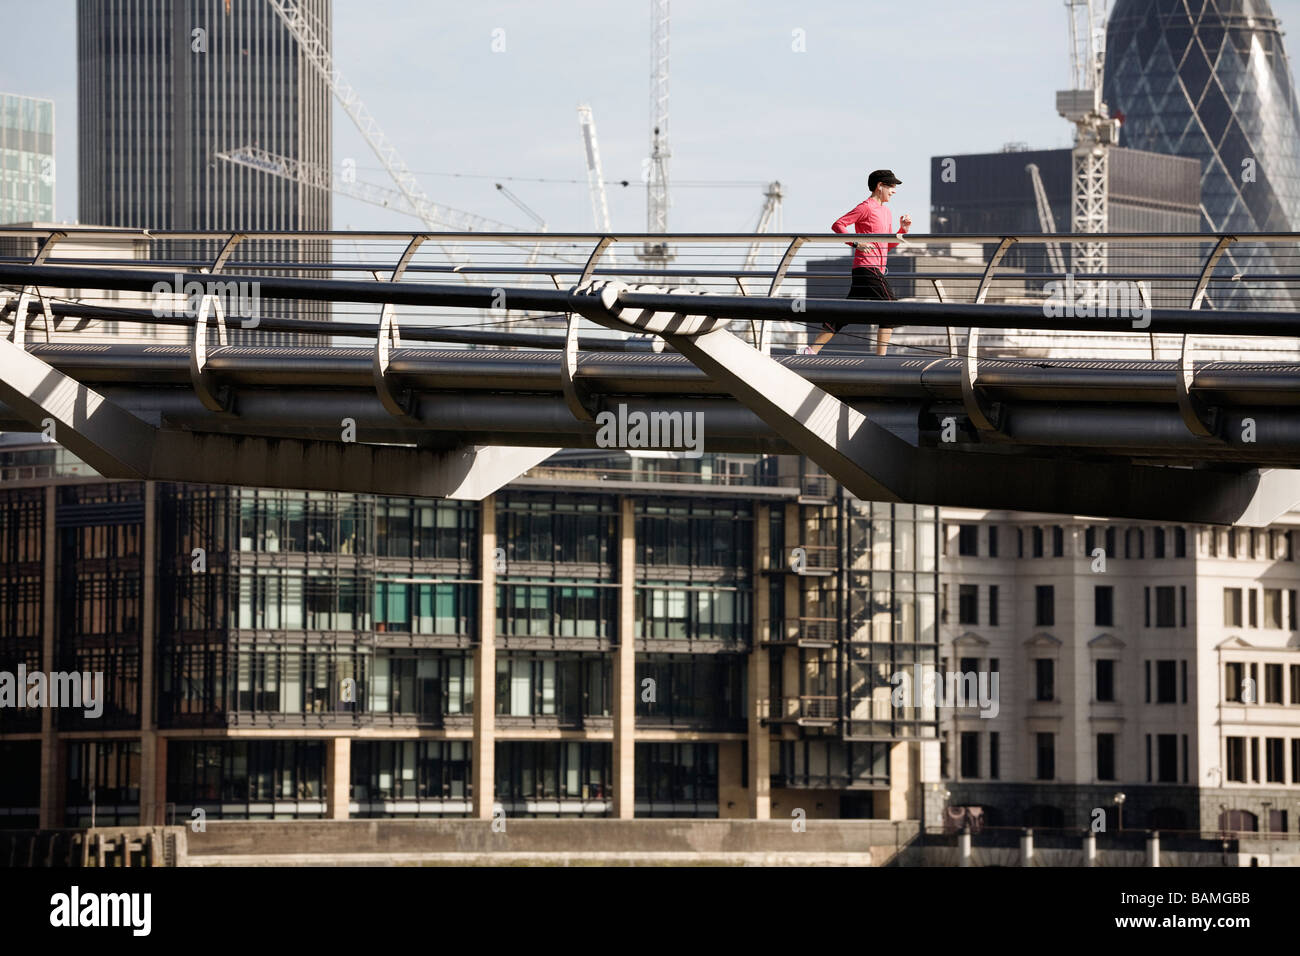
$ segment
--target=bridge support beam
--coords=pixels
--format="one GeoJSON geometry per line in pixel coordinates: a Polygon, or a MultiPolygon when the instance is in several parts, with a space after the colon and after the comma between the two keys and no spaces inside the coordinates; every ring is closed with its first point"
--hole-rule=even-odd
{"type": "Polygon", "coordinates": [[[394,445],[373,445],[343,440],[347,433],[341,424],[339,441],[203,434],[157,428],[9,342],[0,340],[0,400],[37,430],[43,430],[105,477],[200,482],[314,490],[327,490],[480,500],[547,458],[558,448],[474,446],[437,451],[394,445]]]}
{"type": "MultiPolygon", "coordinates": [[[[755,412],[770,427],[861,499],[982,508],[1258,526],[1266,525],[1300,502],[1300,471],[1273,469],[1223,470],[1179,468],[1047,457],[1009,456],[976,444],[951,443],[946,448],[913,446],[726,330],[727,320],[696,314],[654,312],[621,307],[619,296],[630,289],[621,283],[600,283],[573,291],[574,309],[611,328],[639,328],[656,334],[755,412]]],[[[701,297],[701,314],[707,307],[707,297],[701,297]]]]}

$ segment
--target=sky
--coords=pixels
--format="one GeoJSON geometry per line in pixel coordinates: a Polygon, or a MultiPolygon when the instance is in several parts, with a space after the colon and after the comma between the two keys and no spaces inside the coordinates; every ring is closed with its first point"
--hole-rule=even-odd
{"type": "MultiPolygon", "coordinates": [[[[995,151],[1010,141],[1050,149],[1071,145],[1071,127],[1054,112],[1054,91],[1070,84],[1066,6],[1059,0],[914,0],[900,4],[875,0],[678,0],[672,4],[669,95],[670,232],[752,232],[763,203],[763,183],[779,179],[784,193],[781,232],[823,231],[867,194],[867,172],[890,167],[903,182],[892,204],[895,216],[910,213],[915,233],[929,230],[929,157],[995,151]]],[[[333,56],[431,200],[530,229],[533,222],[493,186],[500,181],[555,231],[595,231],[576,106],[585,102],[593,108],[606,180],[632,183],[606,186],[614,231],[644,232],[646,193],[641,177],[650,142],[650,3],[646,0],[334,0],[333,56]]],[[[54,99],[56,113],[56,220],[76,221],[76,3],[72,0],[0,0],[6,45],[0,61],[0,91],[54,99]]],[[[335,101],[333,151],[336,167],[351,159],[358,181],[392,185],[362,136],[335,101]]],[[[336,195],[332,220],[336,229],[414,229],[418,220],[336,195]]],[[[1300,23],[1300,0],[1272,0],[1281,24],[1300,23]]]]}

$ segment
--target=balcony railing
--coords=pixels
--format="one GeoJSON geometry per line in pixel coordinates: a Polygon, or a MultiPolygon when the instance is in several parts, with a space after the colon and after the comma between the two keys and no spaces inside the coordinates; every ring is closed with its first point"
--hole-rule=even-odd
{"type": "Polygon", "coordinates": [[[796,722],[800,724],[829,724],[838,719],[840,714],[840,699],[836,696],[812,695],[800,695],[796,697],[778,698],[773,699],[772,719],[775,722],[796,722]]]}
{"type": "Polygon", "coordinates": [[[764,643],[813,647],[818,646],[833,646],[838,638],[838,619],[829,617],[798,617],[775,620],[764,620],[763,632],[766,636],[764,643]]]}

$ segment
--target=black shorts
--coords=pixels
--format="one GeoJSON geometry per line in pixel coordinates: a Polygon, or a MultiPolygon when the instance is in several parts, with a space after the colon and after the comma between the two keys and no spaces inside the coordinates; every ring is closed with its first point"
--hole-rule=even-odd
{"type": "MultiPolygon", "coordinates": [[[[867,267],[854,267],[852,271],[852,283],[847,299],[866,299],[896,301],[897,297],[890,287],[884,275],[879,269],[867,267]]],[[[832,320],[823,323],[823,330],[837,332],[849,324],[858,324],[848,320],[832,320]]]]}

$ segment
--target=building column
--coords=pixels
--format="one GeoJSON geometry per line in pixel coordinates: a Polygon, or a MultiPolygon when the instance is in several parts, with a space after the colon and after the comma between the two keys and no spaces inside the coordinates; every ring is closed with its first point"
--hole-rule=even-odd
{"type": "Polygon", "coordinates": [[[634,502],[629,496],[620,499],[619,556],[618,645],[614,653],[613,674],[614,736],[612,757],[614,806],[613,815],[620,819],[633,819],[635,807],[635,719],[637,687],[635,673],[635,523],[634,502]]]}
{"type": "Polygon", "coordinates": [[[325,770],[327,803],[326,808],[326,818],[332,820],[346,820],[349,816],[350,792],[350,750],[351,738],[344,736],[327,739],[326,744],[326,766],[325,770]]]}
{"type": "Polygon", "coordinates": [[[768,728],[763,721],[769,716],[770,700],[769,651],[761,644],[767,637],[767,620],[771,614],[769,580],[761,571],[770,548],[769,505],[760,505],[756,509],[753,574],[754,611],[751,649],[748,659],[748,676],[747,727],[749,816],[754,819],[771,819],[770,769],[771,751],[768,728]]]}
{"type": "Polygon", "coordinates": [[[157,573],[158,561],[156,499],[156,482],[146,481],[144,485],[144,520],[142,552],[140,691],[141,752],[139,790],[141,825],[148,826],[162,823],[165,801],[165,752],[161,758],[163,765],[160,782],[158,749],[166,747],[165,741],[158,741],[156,720],[155,655],[157,573]],[[159,788],[163,793],[162,803],[158,799],[159,788]]]}
{"type": "Polygon", "coordinates": [[[474,651],[474,694],[473,720],[474,732],[472,763],[473,795],[473,816],[479,819],[492,819],[494,805],[495,707],[496,550],[497,546],[495,496],[489,496],[481,502],[479,538],[480,588],[479,603],[478,641],[474,651]]]}
{"type": "MultiPolygon", "coordinates": [[[[55,601],[56,597],[56,526],[57,486],[51,485],[44,489],[42,616],[42,649],[41,668],[48,675],[56,669],[55,601]]],[[[41,713],[41,746],[39,828],[44,829],[63,827],[63,801],[61,796],[65,791],[54,707],[45,707],[41,713]]]]}

